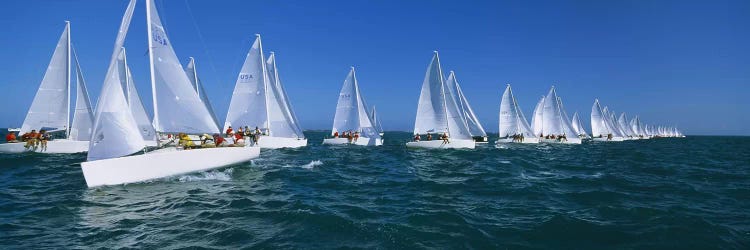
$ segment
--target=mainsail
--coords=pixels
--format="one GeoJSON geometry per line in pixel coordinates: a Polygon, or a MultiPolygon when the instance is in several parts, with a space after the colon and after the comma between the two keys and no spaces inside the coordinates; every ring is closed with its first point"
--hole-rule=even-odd
{"type": "Polygon", "coordinates": [[[450,70],[449,76],[446,81],[446,84],[451,90],[455,94],[454,98],[458,101],[458,106],[462,113],[472,136],[479,136],[483,137],[487,136],[486,133],[468,102],[461,89],[454,72],[450,70]]]}
{"type": "Polygon", "coordinates": [[[77,88],[76,86],[76,103],[70,132],[69,139],[79,141],[90,141],[94,120],[92,108],[84,78],[75,50],[73,50],[74,59],[75,63],[77,88]]]}
{"type": "Polygon", "coordinates": [[[354,67],[352,67],[344,82],[340,92],[333,124],[332,133],[350,131],[359,131],[362,137],[371,138],[380,138],[379,132],[375,127],[368,112],[359,87],[354,67]]]}
{"type": "Polygon", "coordinates": [[[149,54],[151,70],[151,79],[153,99],[154,115],[153,124],[158,132],[182,132],[190,134],[218,133],[219,130],[209,110],[193,88],[191,83],[184,71],[172,47],[171,41],[167,36],[166,31],[160,19],[153,0],[147,0],[147,12],[148,34],[149,54]]]}
{"type": "Polygon", "coordinates": [[[535,137],[526,119],[518,105],[511,88],[510,84],[508,84],[503,94],[500,105],[499,124],[499,131],[498,133],[501,138],[508,137],[518,134],[522,134],[526,137],[534,138],[535,137]]]}
{"type": "Polygon", "coordinates": [[[251,129],[257,127],[263,129],[269,128],[268,120],[267,103],[266,74],[261,42],[260,35],[256,35],[257,37],[246,57],[245,61],[238,76],[232,96],[224,126],[225,131],[230,126],[249,126],[251,129]]]}
{"type": "Polygon", "coordinates": [[[592,137],[598,137],[602,136],[606,137],[611,132],[608,127],[605,120],[605,115],[602,110],[598,99],[596,99],[592,107],[591,117],[592,137]]]}
{"type": "Polygon", "coordinates": [[[46,71],[43,79],[36,93],[32,103],[25,118],[21,128],[21,133],[43,129],[50,131],[63,130],[67,130],[69,125],[70,109],[70,63],[71,59],[70,54],[70,23],[66,21],[65,27],[57,44],[46,71]]]}

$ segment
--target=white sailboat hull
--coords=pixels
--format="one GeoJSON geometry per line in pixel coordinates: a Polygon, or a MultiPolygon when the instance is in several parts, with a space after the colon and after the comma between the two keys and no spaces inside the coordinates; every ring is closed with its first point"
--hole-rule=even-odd
{"type": "Polygon", "coordinates": [[[57,140],[48,141],[46,150],[42,150],[41,146],[37,146],[35,149],[33,148],[26,149],[24,146],[26,142],[8,143],[0,144],[0,153],[15,153],[32,152],[54,154],[66,154],[87,152],[89,147],[89,141],[77,141],[65,139],[55,139],[57,140]]]}
{"type": "Polygon", "coordinates": [[[496,139],[496,144],[508,143],[512,143],[531,144],[535,144],[539,143],[539,139],[537,138],[523,138],[525,139],[521,142],[514,142],[512,138],[501,138],[497,140],[496,139]]]}
{"type": "Polygon", "coordinates": [[[624,138],[620,137],[614,137],[610,140],[609,140],[605,137],[597,137],[592,139],[593,141],[602,142],[609,142],[607,141],[614,142],[619,142],[624,140],[624,138]]]}
{"type": "Polygon", "coordinates": [[[323,140],[323,144],[330,145],[341,145],[348,144],[364,146],[381,146],[383,142],[382,138],[377,139],[371,138],[361,137],[356,140],[351,142],[346,138],[331,138],[325,139],[323,140]]]}
{"type": "Polygon", "coordinates": [[[248,161],[259,156],[260,148],[244,147],[222,147],[220,148],[212,148],[188,150],[178,150],[174,148],[166,148],[140,155],[92,161],[81,163],[81,168],[88,187],[94,187],[108,185],[117,185],[144,181],[218,168],[248,161]]]}
{"type": "Polygon", "coordinates": [[[582,142],[580,138],[568,138],[567,140],[563,141],[562,141],[555,139],[541,139],[542,144],[543,143],[562,144],[581,144],[582,142]]]}
{"type": "Polygon", "coordinates": [[[252,140],[245,141],[248,147],[257,147],[269,149],[288,148],[295,148],[307,146],[307,139],[289,138],[283,137],[261,136],[259,142],[253,146],[252,140]]]}
{"type": "Polygon", "coordinates": [[[406,142],[406,146],[410,148],[463,148],[474,149],[476,145],[474,141],[470,139],[468,140],[461,140],[451,139],[449,143],[445,143],[441,140],[422,141],[414,142],[406,142]]]}

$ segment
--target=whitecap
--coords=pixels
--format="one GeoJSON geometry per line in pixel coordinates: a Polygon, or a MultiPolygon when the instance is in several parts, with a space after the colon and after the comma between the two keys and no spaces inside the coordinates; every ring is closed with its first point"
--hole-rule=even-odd
{"type": "Polygon", "coordinates": [[[309,163],[304,165],[298,166],[290,165],[288,165],[282,166],[286,168],[293,167],[298,167],[306,169],[313,169],[314,167],[323,165],[323,162],[319,160],[314,160],[309,163]]]}
{"type": "Polygon", "coordinates": [[[228,181],[232,179],[233,168],[229,168],[224,171],[215,170],[197,173],[188,175],[180,176],[178,180],[182,182],[200,181],[211,180],[228,181]]]}

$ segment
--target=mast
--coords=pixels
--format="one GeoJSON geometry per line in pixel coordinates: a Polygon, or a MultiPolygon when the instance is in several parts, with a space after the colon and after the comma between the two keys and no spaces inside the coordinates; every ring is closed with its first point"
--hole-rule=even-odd
{"type": "Polygon", "coordinates": [[[440,77],[441,87],[441,93],[443,100],[443,107],[446,119],[446,130],[449,136],[450,136],[450,132],[449,119],[447,109],[445,86],[443,79],[442,70],[439,59],[438,51],[436,49],[434,52],[438,66],[438,72],[440,77]]]}
{"type": "MultiPolygon", "coordinates": [[[[152,96],[154,114],[153,123],[155,130],[161,129],[159,122],[158,107],[155,77],[155,71],[154,64],[153,51],[154,47],[152,43],[152,36],[151,9],[152,0],[146,0],[147,32],[147,36],[149,52],[150,80],[151,80],[152,96]]],[[[157,133],[157,143],[158,141],[158,130],[157,133]]]]}
{"type": "Polygon", "coordinates": [[[66,56],[67,62],[66,78],[67,92],[67,107],[66,126],[67,124],[66,133],[66,137],[69,138],[71,129],[70,116],[70,110],[71,104],[70,106],[71,92],[71,80],[70,73],[71,69],[70,65],[71,61],[71,43],[70,36],[71,38],[70,31],[70,21],[65,20],[67,30],[68,28],[67,37],[67,52],[66,56]]]}
{"type": "Polygon", "coordinates": [[[262,69],[262,75],[264,90],[265,100],[266,122],[267,132],[268,130],[268,136],[271,136],[270,117],[270,115],[268,105],[269,101],[268,96],[268,89],[269,85],[268,84],[267,73],[267,69],[265,64],[265,60],[263,52],[262,45],[261,35],[259,34],[255,34],[258,39],[259,44],[260,58],[262,69]]]}

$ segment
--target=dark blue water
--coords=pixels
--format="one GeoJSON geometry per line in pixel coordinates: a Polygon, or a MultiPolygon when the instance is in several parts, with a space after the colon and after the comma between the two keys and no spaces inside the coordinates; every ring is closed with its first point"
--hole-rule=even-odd
{"type": "Polygon", "coordinates": [[[0,248],[109,248],[118,247],[151,248],[168,247],[231,248],[247,247],[268,248],[504,248],[665,248],[686,249],[727,248],[750,249],[750,137],[698,137],[574,145],[515,145],[502,149],[486,146],[471,150],[408,150],[403,146],[410,133],[388,133],[383,147],[333,147],[320,145],[324,132],[306,132],[311,142],[307,148],[263,151],[260,158],[251,163],[145,183],[87,189],[79,165],[86,155],[57,155],[23,154],[0,155],[0,248]]]}

